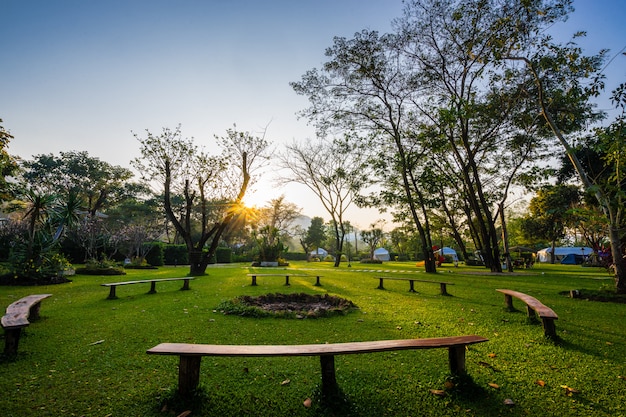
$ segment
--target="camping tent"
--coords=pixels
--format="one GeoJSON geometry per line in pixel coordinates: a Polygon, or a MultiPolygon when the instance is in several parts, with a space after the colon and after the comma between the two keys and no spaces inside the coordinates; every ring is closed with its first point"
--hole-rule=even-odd
{"type": "Polygon", "coordinates": [[[312,257],[315,256],[319,257],[321,260],[325,259],[328,254],[328,253],[325,249],[321,248],[319,248],[316,250],[311,251],[309,255],[312,257]]]}
{"type": "MultiPolygon", "coordinates": [[[[583,258],[589,255],[593,252],[593,249],[589,247],[555,247],[555,262],[560,262],[569,255],[574,255],[575,260],[575,255],[579,255],[583,257],[583,258]]],[[[546,248],[537,252],[537,262],[551,262],[551,256],[552,248],[546,248]]],[[[571,263],[571,260],[568,260],[567,263],[571,263]]]]}
{"type": "Polygon", "coordinates": [[[458,262],[459,260],[457,253],[455,250],[449,247],[444,247],[434,252],[438,255],[441,254],[446,257],[446,255],[451,257],[453,262],[458,262]]]}
{"type": "Polygon", "coordinates": [[[388,251],[384,248],[378,248],[374,251],[373,258],[382,261],[389,261],[390,259],[390,255],[388,251]]]}

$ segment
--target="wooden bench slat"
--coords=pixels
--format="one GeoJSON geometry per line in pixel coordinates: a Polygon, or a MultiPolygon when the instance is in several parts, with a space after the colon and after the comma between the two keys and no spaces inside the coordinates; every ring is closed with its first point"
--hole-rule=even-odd
{"type": "Polygon", "coordinates": [[[509,310],[513,310],[512,297],[517,298],[526,304],[528,316],[533,317],[536,313],[541,318],[545,336],[551,339],[557,339],[556,330],[554,320],[558,319],[557,314],[551,309],[532,296],[517,291],[505,289],[496,289],[496,291],[503,293],[505,296],[505,302],[509,310]]]}
{"type": "Polygon", "coordinates": [[[454,283],[442,281],[436,281],[430,280],[420,279],[409,277],[379,277],[381,276],[373,278],[379,280],[379,286],[376,288],[383,290],[385,289],[383,283],[384,280],[397,280],[408,281],[410,284],[409,292],[415,293],[414,282],[418,282],[438,284],[440,287],[440,291],[441,295],[447,296],[451,295],[447,291],[447,285],[454,285],[454,283]]]}
{"type": "MultiPolygon", "coordinates": [[[[6,309],[6,313],[1,320],[1,324],[3,328],[8,329],[28,326],[30,324],[28,320],[31,314],[31,308],[43,300],[53,295],[51,294],[37,294],[27,296],[9,305],[6,309]]],[[[32,317],[32,319],[36,319],[38,317],[32,317]]]]}
{"type": "Polygon", "coordinates": [[[34,294],[22,298],[9,305],[6,309],[6,314],[1,318],[0,323],[5,331],[5,348],[4,353],[9,356],[16,355],[22,330],[24,327],[29,326],[31,320],[39,319],[39,312],[42,300],[52,296],[52,294],[34,294]]]}
{"type": "Polygon", "coordinates": [[[558,315],[550,308],[546,306],[535,298],[527,294],[512,290],[504,289],[496,289],[501,293],[510,295],[521,300],[528,306],[535,310],[541,318],[545,318],[558,319],[558,315]]]}
{"type": "Polygon", "coordinates": [[[323,275],[318,275],[296,274],[292,274],[288,272],[279,274],[275,273],[268,273],[264,274],[256,273],[248,273],[247,276],[251,278],[251,286],[257,286],[256,277],[269,277],[276,276],[285,277],[285,286],[290,286],[289,279],[291,277],[304,277],[315,276],[316,278],[315,286],[321,286],[320,279],[323,275]]]}
{"type": "Polygon", "coordinates": [[[148,350],[148,354],[171,355],[208,356],[249,356],[253,357],[274,356],[304,356],[337,355],[381,352],[393,350],[420,349],[454,347],[483,342],[488,339],[475,335],[461,336],[435,338],[411,339],[339,343],[299,345],[220,345],[176,343],[162,343],[148,350]]]}
{"type": "Polygon", "coordinates": [[[110,287],[110,291],[108,299],[117,299],[116,290],[117,286],[124,285],[150,283],[151,285],[150,291],[147,293],[151,294],[156,293],[156,283],[166,281],[178,281],[183,280],[184,282],[183,286],[180,290],[189,290],[189,281],[194,279],[194,277],[182,277],[178,278],[167,278],[151,279],[130,281],[109,283],[104,283],[100,286],[110,287]]]}
{"type": "Polygon", "coordinates": [[[147,354],[166,355],[179,355],[178,378],[178,391],[181,396],[186,397],[192,394],[199,384],[201,357],[206,356],[239,356],[250,357],[273,356],[319,356],[320,360],[322,381],[321,386],[322,398],[331,398],[339,391],[335,375],[334,355],[339,355],[380,352],[396,350],[439,348],[448,348],[448,359],[451,372],[455,374],[465,374],[465,353],[467,345],[487,341],[487,339],[476,335],[418,339],[392,340],[305,345],[216,345],[177,343],[162,343],[148,350],[147,354]]]}

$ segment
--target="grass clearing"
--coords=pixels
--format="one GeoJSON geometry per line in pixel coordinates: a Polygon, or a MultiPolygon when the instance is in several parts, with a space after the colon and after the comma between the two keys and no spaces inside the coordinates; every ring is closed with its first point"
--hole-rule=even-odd
{"type": "Polygon", "coordinates": [[[324,274],[321,288],[309,277],[292,277],[287,288],[282,277],[266,277],[254,288],[246,274],[261,271],[242,264],[210,267],[207,275],[190,282],[191,291],[180,291],[180,281],[158,283],[157,294],[147,294],[149,284],[130,285],[117,288],[118,300],[107,300],[108,288],[99,285],[106,282],[183,276],[188,269],[169,267],[152,270],[129,270],[125,277],[75,276],[70,284],[38,287],[0,287],[0,309],[30,293],[50,293],[54,296],[42,302],[42,319],[25,329],[16,359],[0,358],[0,416],[175,416],[192,407],[194,416],[224,415],[274,416],[278,415],[433,416],[521,416],[547,414],[558,416],[626,416],[626,363],[626,304],[572,299],[561,294],[574,289],[596,291],[612,286],[612,280],[601,270],[571,266],[541,265],[512,274],[490,274],[478,267],[442,268],[437,278],[456,284],[447,288],[452,297],[440,296],[437,284],[415,282],[416,293],[409,293],[407,281],[385,281],[385,290],[378,290],[376,276],[406,276],[408,272],[430,278],[411,264],[390,262],[376,266],[360,264],[336,269],[329,264],[296,262],[289,267],[301,274],[324,274]],[[180,404],[175,401],[178,358],[148,355],[144,351],[162,342],[229,344],[301,344],[447,336],[475,334],[490,338],[488,342],[468,347],[467,357],[468,378],[447,386],[448,374],[447,352],[442,349],[336,356],[337,380],[348,401],[345,406],[325,411],[315,399],[321,378],[318,357],[272,358],[202,358],[201,393],[196,404],[180,404]],[[312,319],[258,318],[223,315],[215,310],[220,303],[243,295],[256,296],[279,292],[335,295],[352,301],[359,309],[343,316],[312,319]],[[518,312],[506,312],[503,296],[495,288],[515,289],[535,297],[559,314],[556,324],[560,345],[544,339],[541,324],[529,322],[522,303],[514,299],[518,312]],[[302,406],[306,398],[314,398],[312,408],[302,406]],[[433,395],[429,390],[446,390],[446,396],[433,395]],[[505,405],[505,399],[512,399],[514,406],[505,405]]]}

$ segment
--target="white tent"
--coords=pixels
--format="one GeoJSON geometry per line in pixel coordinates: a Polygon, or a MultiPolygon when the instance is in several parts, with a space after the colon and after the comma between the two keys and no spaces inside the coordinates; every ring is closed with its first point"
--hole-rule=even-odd
{"type": "Polygon", "coordinates": [[[321,248],[316,249],[318,250],[314,250],[310,252],[310,256],[316,256],[323,260],[328,254],[328,253],[325,249],[321,248]]]}
{"type": "Polygon", "coordinates": [[[389,261],[390,259],[390,255],[388,251],[384,248],[377,248],[374,252],[374,259],[376,259],[382,261],[389,261]]]}
{"type": "Polygon", "coordinates": [[[455,250],[449,247],[444,247],[434,252],[437,254],[441,254],[444,256],[448,255],[453,259],[451,260],[458,262],[459,260],[457,253],[455,250]]]}
{"type": "MultiPolygon", "coordinates": [[[[590,255],[593,251],[593,249],[589,247],[555,247],[555,262],[559,262],[569,254],[586,256],[590,255]]],[[[551,256],[552,248],[546,248],[537,252],[537,262],[551,262],[551,256]]]]}

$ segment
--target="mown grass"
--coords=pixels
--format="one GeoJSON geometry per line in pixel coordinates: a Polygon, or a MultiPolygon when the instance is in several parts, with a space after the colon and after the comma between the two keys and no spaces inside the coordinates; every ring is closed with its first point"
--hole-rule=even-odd
{"type": "Polygon", "coordinates": [[[477,267],[442,268],[437,278],[421,273],[425,279],[440,279],[455,283],[447,288],[452,297],[440,296],[438,285],[415,282],[416,294],[408,293],[408,281],[385,281],[385,290],[377,290],[375,276],[418,273],[413,264],[388,262],[381,266],[355,264],[337,269],[325,263],[301,263],[290,265],[300,273],[323,274],[321,288],[309,277],[291,277],[291,287],[284,287],[282,277],[258,277],[258,287],[252,287],[246,274],[256,270],[243,264],[211,267],[207,276],[191,281],[191,291],[179,291],[182,282],[157,283],[157,294],[147,294],[149,284],[118,287],[118,300],[107,300],[108,290],[101,283],[152,277],[182,277],[188,269],[168,267],[153,271],[129,270],[126,277],[75,276],[72,283],[41,287],[0,287],[0,309],[28,293],[50,293],[54,295],[42,303],[42,319],[28,327],[21,340],[17,358],[0,358],[0,416],[175,416],[190,408],[193,416],[306,416],[329,415],[378,416],[517,416],[540,415],[571,416],[626,416],[626,363],[626,304],[596,302],[566,297],[560,293],[574,289],[599,290],[613,285],[605,271],[575,266],[542,265],[513,274],[492,275],[477,267]],[[258,358],[202,358],[201,393],[194,404],[176,402],[177,357],[146,355],[146,350],[162,342],[245,344],[299,344],[476,334],[489,338],[488,342],[471,346],[466,354],[469,378],[448,386],[447,352],[442,349],[340,356],[336,358],[337,378],[347,402],[330,410],[321,406],[317,393],[321,377],[318,357],[258,358]],[[258,295],[278,292],[336,295],[353,301],[360,309],[344,316],[314,319],[256,318],[221,315],[216,309],[221,302],[243,295],[258,295]],[[506,312],[503,297],[495,288],[510,288],[533,295],[558,313],[557,332],[561,339],[557,344],[544,339],[541,324],[529,322],[521,303],[514,300],[519,312],[506,312]],[[312,397],[314,406],[306,408],[302,401],[312,397]],[[430,390],[446,390],[446,396],[433,395],[430,390]],[[504,405],[507,398],[516,405],[504,405]]]}

